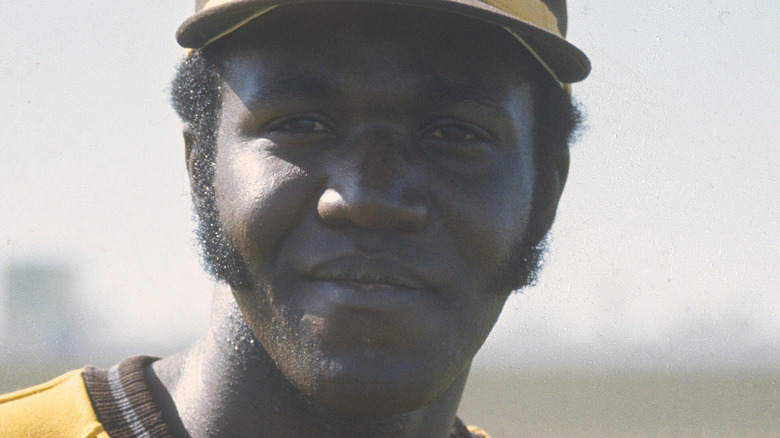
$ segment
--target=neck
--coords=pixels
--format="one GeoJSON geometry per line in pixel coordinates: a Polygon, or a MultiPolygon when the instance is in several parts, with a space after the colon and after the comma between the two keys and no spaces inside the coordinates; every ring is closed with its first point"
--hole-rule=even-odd
{"type": "Polygon", "coordinates": [[[152,387],[168,421],[182,436],[199,437],[226,436],[256,436],[261,430],[264,436],[329,437],[357,436],[366,437],[447,437],[454,419],[469,369],[464,370],[447,390],[432,402],[422,408],[398,415],[379,417],[367,417],[332,411],[308,398],[294,387],[279,370],[252,333],[238,309],[228,287],[219,287],[215,294],[212,318],[208,334],[186,352],[155,362],[151,370],[152,387]]]}

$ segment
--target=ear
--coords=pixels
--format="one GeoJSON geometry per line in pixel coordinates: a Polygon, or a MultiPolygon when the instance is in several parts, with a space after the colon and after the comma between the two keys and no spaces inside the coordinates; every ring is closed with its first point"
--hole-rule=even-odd
{"type": "Polygon", "coordinates": [[[189,179],[191,196],[195,209],[199,215],[202,205],[202,193],[198,186],[196,179],[195,167],[198,160],[199,151],[195,150],[196,135],[189,125],[185,125],[183,131],[183,135],[185,150],[185,163],[187,168],[189,179]]]}
{"type": "Polygon", "coordinates": [[[193,148],[195,141],[195,135],[192,129],[189,124],[186,124],[183,129],[183,135],[185,150],[185,161],[189,176],[192,182],[194,163],[193,148]]]}
{"type": "Polygon", "coordinates": [[[539,185],[537,189],[537,198],[535,202],[535,212],[530,236],[534,245],[542,241],[554,222],[558,204],[567,180],[570,161],[570,155],[567,147],[560,151],[553,154],[544,165],[537,168],[538,174],[535,183],[539,185]]]}

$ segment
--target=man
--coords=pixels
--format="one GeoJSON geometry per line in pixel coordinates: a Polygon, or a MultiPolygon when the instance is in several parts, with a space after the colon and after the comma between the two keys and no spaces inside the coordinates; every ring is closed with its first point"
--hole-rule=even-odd
{"type": "Polygon", "coordinates": [[[162,359],[136,356],[108,370],[79,369],[49,383],[0,398],[0,436],[381,437],[454,437],[485,436],[474,427],[469,431],[455,416],[472,359],[495,323],[509,294],[532,281],[568,172],[568,140],[579,118],[564,84],[582,80],[589,72],[587,57],[565,41],[565,2],[552,0],[303,1],[214,0],[197,4],[198,12],[179,28],[178,41],[190,49],[173,82],[173,104],[184,121],[185,148],[205,265],[225,286],[216,293],[209,333],[184,353],[162,359]]]}

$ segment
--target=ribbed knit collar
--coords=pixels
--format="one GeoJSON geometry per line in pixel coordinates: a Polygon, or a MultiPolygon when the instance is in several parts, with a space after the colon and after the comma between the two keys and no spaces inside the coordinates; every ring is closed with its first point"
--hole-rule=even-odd
{"type": "Polygon", "coordinates": [[[145,368],[159,358],[145,356],[136,356],[127,359],[106,370],[87,367],[82,374],[87,391],[98,419],[111,438],[174,438],[159,408],[153,398],[146,379],[145,368]]]}

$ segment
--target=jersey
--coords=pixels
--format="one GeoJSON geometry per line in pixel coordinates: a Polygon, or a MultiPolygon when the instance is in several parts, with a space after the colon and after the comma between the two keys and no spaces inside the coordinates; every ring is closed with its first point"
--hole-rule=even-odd
{"type": "MultiPolygon", "coordinates": [[[[137,356],[125,360],[106,370],[89,367],[69,372],[49,382],[5,395],[0,397],[0,437],[7,438],[45,437],[60,438],[176,438],[155,401],[146,380],[146,367],[158,358],[143,356],[137,356]]],[[[473,426],[466,427],[457,417],[449,438],[490,438],[486,433],[473,426]]]]}

